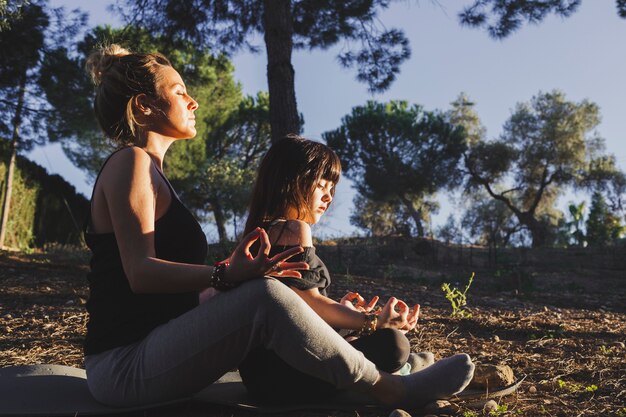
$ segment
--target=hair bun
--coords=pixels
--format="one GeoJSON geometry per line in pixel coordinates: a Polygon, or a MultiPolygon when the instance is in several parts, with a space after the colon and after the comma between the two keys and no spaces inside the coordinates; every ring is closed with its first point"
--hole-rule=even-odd
{"type": "Polygon", "coordinates": [[[85,66],[95,85],[99,85],[102,81],[103,76],[115,61],[119,58],[130,54],[130,51],[117,44],[112,44],[107,46],[103,46],[91,54],[86,61],[85,66]]]}

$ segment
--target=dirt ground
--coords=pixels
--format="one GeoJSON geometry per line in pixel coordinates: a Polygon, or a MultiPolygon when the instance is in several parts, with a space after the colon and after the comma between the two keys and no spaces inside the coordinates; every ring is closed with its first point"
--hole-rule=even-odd
{"type": "MultiPolygon", "coordinates": [[[[432,351],[439,358],[458,352],[467,352],[478,364],[506,364],[512,368],[517,378],[526,377],[518,392],[499,400],[498,409],[487,415],[534,416],[626,416],[626,271],[582,271],[562,273],[536,271],[525,277],[514,276],[504,271],[476,271],[475,281],[467,293],[469,318],[450,317],[452,310],[440,287],[443,281],[463,289],[472,271],[440,269],[423,271],[419,279],[367,277],[335,274],[331,295],[337,299],[348,290],[357,291],[367,297],[377,295],[384,299],[392,295],[411,303],[421,303],[422,311],[418,331],[409,335],[414,351],[432,351]]],[[[82,367],[81,345],[87,319],[84,306],[87,296],[85,275],[87,259],[85,254],[76,252],[27,254],[0,252],[0,366],[39,363],[59,364],[82,367]]],[[[155,416],[250,416],[249,412],[219,407],[178,406],[178,408],[148,411],[136,415],[155,416]]],[[[452,406],[429,413],[436,415],[481,416],[486,413],[467,404],[452,401],[452,406]]],[[[389,410],[341,412],[306,412],[294,414],[301,416],[360,416],[389,415],[389,410]]]]}

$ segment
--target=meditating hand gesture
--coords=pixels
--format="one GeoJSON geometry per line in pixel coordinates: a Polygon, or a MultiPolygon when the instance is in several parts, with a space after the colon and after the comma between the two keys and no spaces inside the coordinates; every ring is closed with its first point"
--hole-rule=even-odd
{"type": "Polygon", "coordinates": [[[303,252],[303,248],[300,246],[288,249],[270,258],[269,255],[271,249],[271,245],[266,231],[262,228],[256,228],[242,239],[228,260],[229,265],[224,272],[224,280],[231,282],[241,282],[271,274],[283,277],[301,278],[301,273],[297,270],[308,269],[309,265],[305,262],[285,262],[288,258],[303,252]],[[255,257],[251,252],[250,248],[259,239],[259,248],[255,257]]]}

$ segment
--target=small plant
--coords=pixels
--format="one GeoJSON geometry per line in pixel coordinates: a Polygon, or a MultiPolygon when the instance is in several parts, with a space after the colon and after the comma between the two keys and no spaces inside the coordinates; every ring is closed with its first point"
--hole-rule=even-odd
{"type": "Polygon", "coordinates": [[[600,353],[607,356],[612,354],[613,352],[614,354],[614,347],[608,347],[605,345],[601,345],[599,348],[600,353]]]}
{"type": "Polygon", "coordinates": [[[462,293],[458,288],[455,287],[451,289],[449,283],[443,283],[441,287],[445,294],[445,298],[450,301],[452,309],[451,315],[454,317],[458,316],[462,318],[471,318],[471,313],[466,309],[467,301],[467,292],[471,285],[475,276],[473,272],[469,279],[468,283],[462,293]]]}
{"type": "Polygon", "coordinates": [[[582,385],[582,384],[566,382],[566,381],[560,379],[557,380],[558,388],[562,390],[571,392],[572,393],[576,393],[587,392],[592,393],[598,390],[598,386],[594,384],[587,386],[582,385]]]}
{"type": "Polygon", "coordinates": [[[508,406],[504,404],[500,405],[498,405],[496,409],[489,412],[489,416],[499,416],[506,413],[508,410],[508,406]]]}
{"type": "Polygon", "coordinates": [[[468,411],[464,411],[463,416],[464,417],[479,417],[479,416],[477,412],[470,410],[466,410],[468,411]]]}
{"type": "Polygon", "coordinates": [[[622,408],[617,410],[616,416],[617,415],[619,417],[626,417],[626,407],[624,407],[622,408]]]}

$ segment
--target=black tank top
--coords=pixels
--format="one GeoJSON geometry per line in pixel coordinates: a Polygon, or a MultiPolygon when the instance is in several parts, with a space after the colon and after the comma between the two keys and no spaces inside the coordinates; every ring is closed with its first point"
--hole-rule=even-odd
{"type": "MultiPolygon", "coordinates": [[[[85,355],[95,354],[117,347],[128,345],[141,340],[156,327],[182,314],[198,305],[198,292],[171,294],[137,294],[132,291],[123,269],[118,247],[114,233],[96,234],[85,229],[85,240],[92,253],[88,276],[90,295],[86,306],[89,314],[84,350],[85,355]]],[[[157,169],[167,184],[171,194],[171,203],[166,213],[155,222],[155,249],[157,258],[175,262],[201,264],[205,262],[208,247],[205,235],[197,221],[179,199],[169,182],[161,172],[157,169]]],[[[89,213],[88,225],[92,219],[89,213]]]]}

